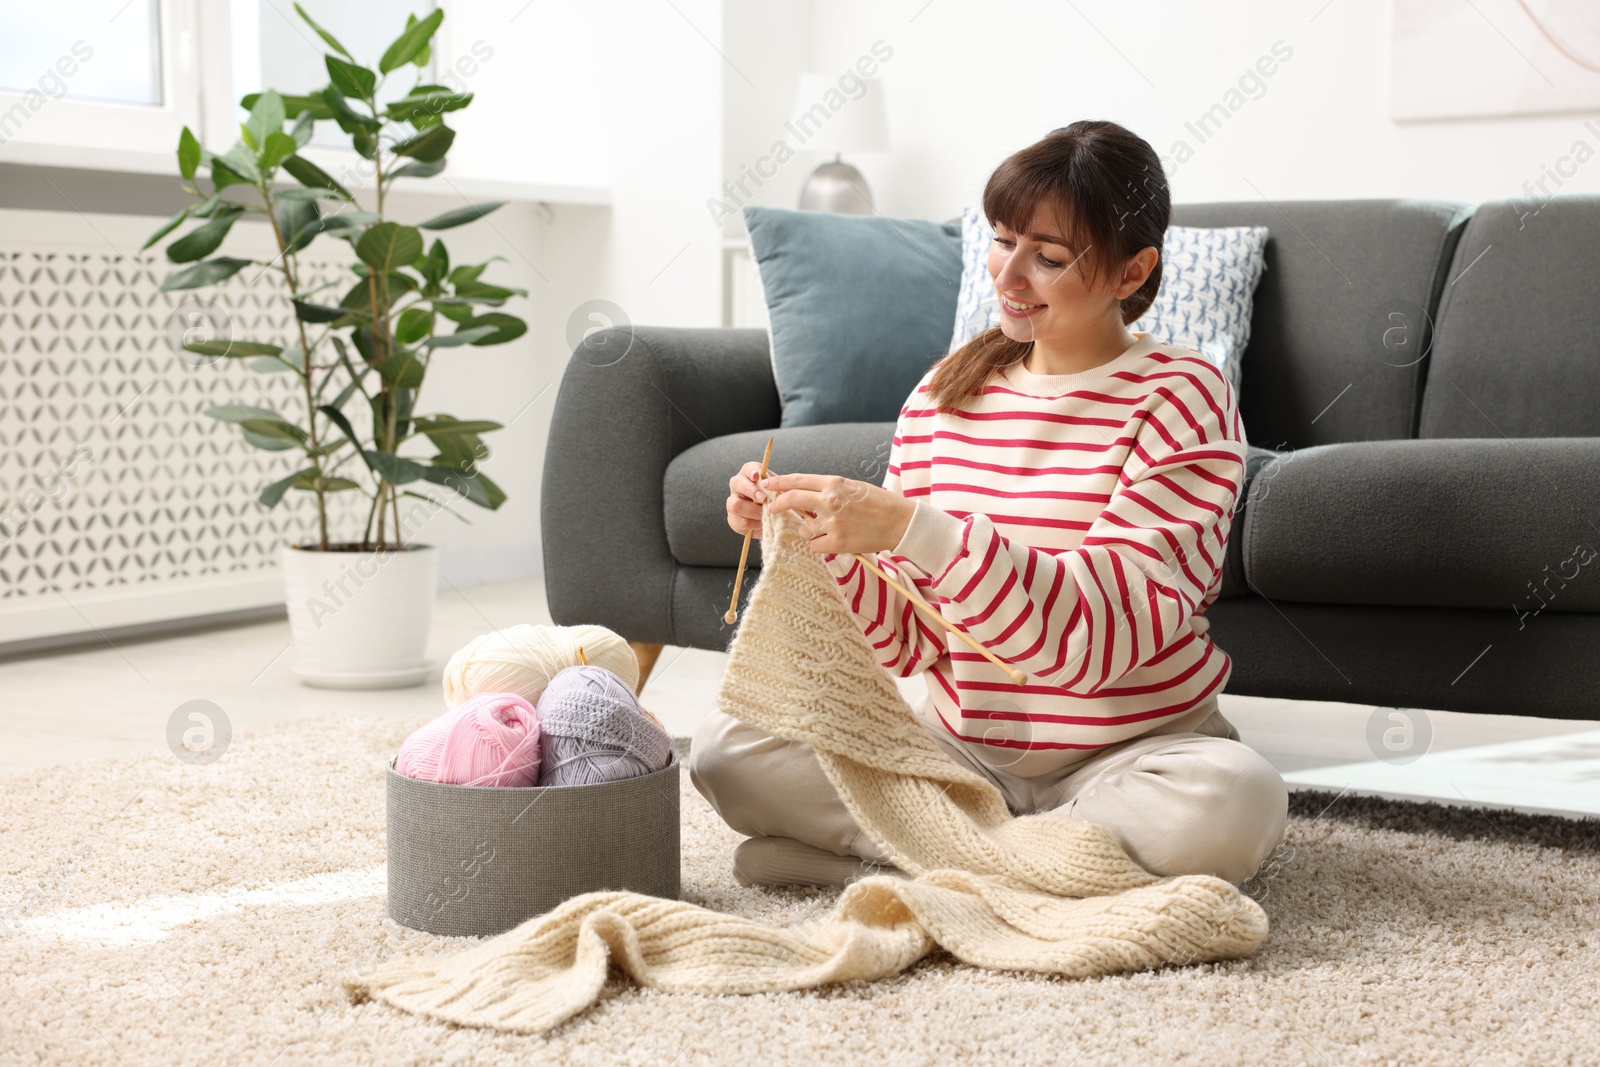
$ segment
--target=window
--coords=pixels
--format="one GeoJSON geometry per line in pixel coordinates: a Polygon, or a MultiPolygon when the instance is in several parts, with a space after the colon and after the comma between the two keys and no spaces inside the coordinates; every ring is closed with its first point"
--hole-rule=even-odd
{"type": "MultiPolygon", "coordinates": [[[[269,86],[285,94],[303,94],[324,87],[329,81],[324,59],[327,46],[294,10],[292,0],[231,0],[233,101],[269,86]]],[[[380,57],[404,26],[407,13],[422,18],[437,6],[429,0],[344,0],[334,3],[301,1],[315,20],[347,48],[359,64],[374,70],[380,57]]],[[[349,139],[332,123],[319,123],[312,145],[345,147],[348,152],[349,139]]],[[[398,90],[391,95],[402,96],[419,73],[415,67],[389,75],[398,90]]],[[[431,65],[422,80],[432,81],[431,65]]]]}
{"type": "Polygon", "coordinates": [[[200,111],[194,0],[55,0],[12,6],[0,44],[0,142],[9,158],[20,161],[64,162],[48,152],[51,147],[92,147],[103,150],[153,153],[175,144],[181,126],[197,124],[200,111]]]}

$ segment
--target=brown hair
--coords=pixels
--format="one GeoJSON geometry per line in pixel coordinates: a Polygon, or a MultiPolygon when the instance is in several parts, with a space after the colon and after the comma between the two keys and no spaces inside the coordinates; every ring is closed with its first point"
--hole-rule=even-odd
{"type": "MultiPolygon", "coordinates": [[[[1091,284],[1099,278],[1114,278],[1126,261],[1143,248],[1154,247],[1160,253],[1171,213],[1170,191],[1159,157],[1145,140],[1113,121],[1082,120],[1053,131],[1039,141],[1009,156],[990,174],[981,202],[989,223],[1024,232],[1037,206],[1053,206],[1063,235],[1076,254],[1076,270],[1091,284]]],[[[957,408],[966,397],[977,392],[992,375],[1024,359],[1033,342],[1011,340],[997,325],[940,360],[928,385],[928,397],[941,411],[957,408]]],[[[1160,257],[1140,288],[1120,301],[1122,324],[1133,324],[1150,306],[1160,286],[1162,267],[1160,257]]]]}

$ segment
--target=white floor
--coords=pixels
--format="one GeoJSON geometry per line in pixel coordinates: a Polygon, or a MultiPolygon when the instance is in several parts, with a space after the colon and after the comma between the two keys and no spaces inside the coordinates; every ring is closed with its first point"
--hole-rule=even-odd
{"type": "MultiPolygon", "coordinates": [[[[165,750],[168,719],[180,704],[200,698],[220,706],[236,733],[298,718],[326,714],[414,716],[445,710],[436,675],[427,685],[397,690],[357,692],[313,689],[294,678],[287,622],[280,620],[149,638],[102,641],[72,649],[0,660],[0,776],[92,758],[165,750]]],[[[1293,787],[1575,815],[1600,815],[1600,722],[1428,711],[1423,714],[1433,735],[1424,756],[1402,766],[1375,759],[1367,740],[1370,706],[1223,696],[1222,709],[1249,744],[1269,758],[1293,787]]],[[[454,650],[481,633],[523,622],[550,623],[541,580],[531,579],[480,586],[448,587],[438,598],[428,656],[442,665],[454,650]]],[[[713,701],[727,654],[668,646],[641,694],[641,701],[678,736],[688,736],[713,701]]],[[[923,680],[901,683],[909,698],[921,697],[923,680]]]]}

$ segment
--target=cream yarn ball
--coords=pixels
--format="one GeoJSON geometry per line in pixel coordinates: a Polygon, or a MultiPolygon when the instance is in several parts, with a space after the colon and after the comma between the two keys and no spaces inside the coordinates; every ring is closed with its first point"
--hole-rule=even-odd
{"type": "Polygon", "coordinates": [[[573,626],[521,624],[479,636],[455,652],[443,670],[443,693],[447,706],[452,709],[479,693],[516,693],[535,705],[554,675],[567,668],[586,663],[612,671],[633,690],[637,689],[639,670],[637,657],[625,639],[604,626],[588,624],[573,626]],[[582,645],[583,659],[577,652],[582,645]]]}

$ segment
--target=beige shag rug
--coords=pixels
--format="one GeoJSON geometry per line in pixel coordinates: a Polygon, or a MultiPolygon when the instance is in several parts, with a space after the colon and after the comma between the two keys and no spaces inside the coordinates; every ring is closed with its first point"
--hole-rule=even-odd
{"type": "MultiPolygon", "coordinates": [[[[1243,1063],[1494,1065],[1600,1063],[1593,1027],[1600,1011],[1600,823],[1303,792],[1292,794],[1288,841],[1245,888],[1269,913],[1271,934],[1252,958],[1087,980],[992,972],[962,965],[941,951],[892,979],[785,994],[707,997],[643,990],[614,971],[597,1007],[538,1038],[436,1024],[373,1003],[349,1004],[338,978],[391,957],[452,951],[466,942],[410,931],[387,920],[384,895],[384,763],[418,721],[319,718],[238,739],[217,763],[192,767],[167,754],[73,765],[0,780],[0,930],[6,966],[0,970],[0,1063],[74,1064],[625,1064],[852,1065],[1243,1063]]],[[[778,924],[824,915],[837,890],[739,888],[730,876],[730,853],[738,840],[693,788],[682,773],[683,899],[778,924]]]]}

